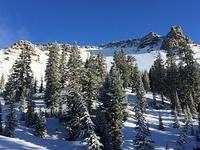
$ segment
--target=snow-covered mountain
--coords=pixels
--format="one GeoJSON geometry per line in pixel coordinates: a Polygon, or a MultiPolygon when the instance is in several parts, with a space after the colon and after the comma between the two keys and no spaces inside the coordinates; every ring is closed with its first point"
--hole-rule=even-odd
{"type": "MultiPolygon", "coordinates": [[[[200,45],[196,44],[188,37],[184,33],[180,26],[172,26],[169,32],[166,36],[161,36],[153,32],[151,32],[145,36],[141,38],[137,39],[131,39],[127,40],[115,41],[105,44],[97,46],[79,46],[81,52],[81,56],[84,61],[89,57],[90,53],[96,54],[100,52],[105,56],[108,67],[109,70],[110,65],[113,60],[113,54],[115,50],[122,48],[127,55],[131,55],[135,57],[140,70],[149,70],[159,52],[165,61],[166,50],[171,49],[176,50],[179,46],[182,41],[186,41],[189,45],[190,44],[195,53],[195,56],[198,60],[200,57],[200,45]]],[[[14,62],[18,57],[20,53],[21,49],[23,49],[24,45],[30,45],[32,49],[32,69],[36,78],[40,80],[41,76],[44,76],[44,73],[48,56],[48,52],[47,48],[49,44],[34,44],[26,40],[22,40],[15,43],[9,47],[4,49],[0,49],[0,76],[3,72],[6,77],[9,73],[9,71],[14,63],[14,62]]],[[[63,48],[64,44],[57,43],[61,50],[63,48]]]]}

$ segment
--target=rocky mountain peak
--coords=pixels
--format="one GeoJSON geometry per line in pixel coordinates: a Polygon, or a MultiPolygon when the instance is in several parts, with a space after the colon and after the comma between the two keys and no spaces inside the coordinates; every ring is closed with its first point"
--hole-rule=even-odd
{"type": "Polygon", "coordinates": [[[145,36],[142,38],[141,38],[138,48],[143,48],[147,46],[151,46],[150,47],[156,44],[159,40],[159,35],[158,34],[154,32],[151,32],[149,33],[145,36]]]}
{"type": "Polygon", "coordinates": [[[172,26],[169,33],[167,34],[162,43],[161,48],[161,49],[166,50],[175,50],[179,48],[182,43],[189,43],[187,44],[193,43],[191,39],[187,36],[185,34],[180,26],[172,26]]]}

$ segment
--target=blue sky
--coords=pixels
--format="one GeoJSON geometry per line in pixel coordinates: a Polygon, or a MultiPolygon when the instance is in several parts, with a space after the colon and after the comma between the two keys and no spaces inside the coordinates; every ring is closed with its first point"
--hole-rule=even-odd
{"type": "Polygon", "coordinates": [[[27,39],[35,43],[44,43],[57,41],[62,42],[72,43],[75,41],[80,44],[92,44],[96,45],[116,40],[142,37],[149,32],[153,31],[163,35],[167,33],[172,25],[181,25],[185,32],[187,34],[196,42],[200,43],[200,8],[200,0],[1,0],[0,7],[0,47],[5,47],[12,43],[21,39],[27,39]]]}

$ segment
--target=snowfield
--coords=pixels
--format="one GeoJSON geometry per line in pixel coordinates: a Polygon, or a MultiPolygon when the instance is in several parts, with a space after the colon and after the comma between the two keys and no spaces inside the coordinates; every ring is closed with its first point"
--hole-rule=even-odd
{"type": "MultiPolygon", "coordinates": [[[[56,118],[47,118],[47,136],[43,139],[33,135],[34,129],[26,128],[23,121],[19,121],[17,127],[15,131],[15,137],[11,138],[0,136],[0,149],[5,150],[67,150],[79,150],[83,148],[81,143],[79,141],[75,142],[70,142],[65,140],[65,135],[66,133],[63,127],[56,118]]],[[[147,93],[146,97],[148,105],[147,110],[145,114],[146,119],[149,124],[151,134],[151,138],[154,142],[154,146],[156,150],[165,150],[166,145],[171,149],[176,149],[176,142],[178,138],[181,128],[177,129],[173,128],[173,123],[174,118],[171,112],[170,108],[169,101],[165,100],[165,109],[161,110],[156,110],[151,107],[152,101],[152,97],[151,93],[147,93]],[[158,130],[158,114],[161,113],[162,118],[165,129],[164,131],[158,130]]],[[[135,136],[136,132],[135,127],[134,113],[133,109],[135,102],[136,98],[135,94],[130,92],[130,90],[127,90],[127,93],[129,104],[128,108],[129,112],[129,116],[128,120],[124,124],[124,128],[122,129],[123,135],[123,150],[133,150],[133,140],[135,136]]],[[[193,147],[199,144],[195,142],[195,136],[189,136],[187,140],[188,142],[186,145],[187,150],[189,150],[193,147]]],[[[43,100],[39,99],[35,100],[36,106],[36,112],[40,108],[46,107],[43,100]]],[[[193,124],[195,131],[198,125],[197,120],[194,120],[193,124]]],[[[5,119],[6,110],[7,106],[3,107],[4,114],[3,119],[5,119]]],[[[157,99],[158,103],[162,101],[160,99],[158,96],[157,99]]],[[[184,122],[180,122],[182,128],[184,126],[184,122]]],[[[0,98],[3,105],[4,105],[3,98],[0,98]]]]}

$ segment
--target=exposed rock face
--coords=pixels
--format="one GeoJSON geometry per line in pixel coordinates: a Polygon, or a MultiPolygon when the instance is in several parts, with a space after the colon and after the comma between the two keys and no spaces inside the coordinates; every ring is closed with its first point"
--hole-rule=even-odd
{"type": "Polygon", "coordinates": [[[180,26],[172,26],[170,31],[164,39],[161,46],[161,49],[166,50],[174,50],[178,49],[181,45],[183,43],[189,43],[187,44],[193,43],[191,39],[185,35],[183,31],[180,26]]]}
{"type": "Polygon", "coordinates": [[[159,36],[155,33],[153,32],[151,32],[148,34],[140,40],[138,48],[143,48],[147,46],[151,47],[156,44],[157,44],[159,40],[159,36]]]}

